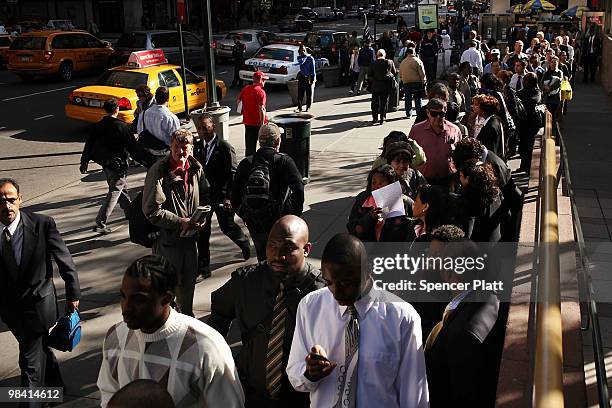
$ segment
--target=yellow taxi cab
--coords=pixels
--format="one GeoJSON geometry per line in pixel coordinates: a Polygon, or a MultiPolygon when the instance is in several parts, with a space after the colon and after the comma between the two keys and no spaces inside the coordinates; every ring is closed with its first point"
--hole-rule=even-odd
{"type": "MultiPolygon", "coordinates": [[[[113,98],[118,100],[119,108],[118,118],[130,124],[133,120],[138,99],[135,89],[141,85],[148,85],[152,93],[160,86],[164,86],[169,89],[170,97],[168,104],[169,109],[175,113],[184,112],[183,82],[181,66],[168,64],[162,50],[157,50],[138,51],[131,54],[126,65],[107,70],[98,80],[95,85],[78,88],[70,93],[68,102],[65,107],[65,113],[67,117],[90,122],[97,122],[106,114],[103,108],[104,101],[113,98]]],[[[207,100],[205,79],[186,69],[186,82],[189,110],[203,107],[207,100]]],[[[216,79],[215,84],[219,101],[227,94],[225,82],[216,79]]]]}
{"type": "Polygon", "coordinates": [[[64,31],[60,30],[45,30],[25,33],[16,38],[9,47],[8,56],[8,69],[16,74],[24,81],[30,81],[34,76],[49,75],[57,75],[61,80],[66,81],[70,80],[75,72],[94,70],[106,67],[113,50],[109,42],[102,41],[83,30],[64,31]]]}
{"type": "Polygon", "coordinates": [[[7,57],[8,50],[15,37],[12,36],[8,34],[0,34],[0,66],[2,66],[8,63],[8,55],[7,57]]]}

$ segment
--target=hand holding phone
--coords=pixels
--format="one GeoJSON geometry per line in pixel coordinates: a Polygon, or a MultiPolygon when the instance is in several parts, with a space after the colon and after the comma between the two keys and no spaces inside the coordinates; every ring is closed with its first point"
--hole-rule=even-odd
{"type": "Polygon", "coordinates": [[[306,365],[306,372],[304,373],[305,377],[311,381],[317,381],[329,375],[334,369],[338,363],[329,360],[325,351],[321,345],[316,345],[311,348],[311,352],[305,357],[306,365]]]}

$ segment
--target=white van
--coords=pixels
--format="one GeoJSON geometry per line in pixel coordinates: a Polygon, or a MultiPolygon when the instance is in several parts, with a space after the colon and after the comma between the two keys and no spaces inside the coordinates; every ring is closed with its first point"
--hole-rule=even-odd
{"type": "Polygon", "coordinates": [[[335,19],[335,15],[331,7],[314,7],[313,9],[318,15],[318,20],[321,21],[328,21],[333,20],[335,19]]]}

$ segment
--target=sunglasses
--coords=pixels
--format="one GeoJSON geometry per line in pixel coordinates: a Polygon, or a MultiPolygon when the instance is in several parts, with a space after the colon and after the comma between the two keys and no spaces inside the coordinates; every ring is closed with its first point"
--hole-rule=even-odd
{"type": "Polygon", "coordinates": [[[444,117],[446,116],[446,112],[442,111],[438,111],[428,110],[429,114],[433,117],[444,117]]]}

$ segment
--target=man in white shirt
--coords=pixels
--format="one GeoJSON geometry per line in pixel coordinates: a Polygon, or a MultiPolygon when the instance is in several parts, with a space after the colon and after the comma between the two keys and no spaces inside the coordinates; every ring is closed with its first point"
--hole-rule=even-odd
{"type": "Polygon", "coordinates": [[[466,61],[469,62],[474,71],[474,75],[480,76],[483,72],[482,55],[480,51],[476,47],[477,43],[473,40],[469,40],[469,48],[463,52],[460,62],[462,63],[466,61]]]}
{"type": "Polygon", "coordinates": [[[327,244],[322,255],[322,276],[328,287],[312,292],[303,298],[298,307],[295,331],[287,368],[288,379],[296,390],[310,393],[311,408],[347,407],[424,408],[428,406],[428,392],[421,335],[420,317],[412,306],[387,292],[373,288],[373,281],[369,272],[362,271],[362,260],[366,258],[365,248],[360,240],[350,234],[337,234],[327,244]]]}
{"type": "Polygon", "coordinates": [[[97,385],[101,394],[101,406],[105,408],[113,395],[127,384],[139,379],[151,379],[163,385],[168,391],[177,407],[191,408],[204,407],[243,408],[244,396],[230,348],[218,332],[206,324],[194,318],[177,312],[170,307],[177,281],[176,271],[164,257],[157,255],[147,255],[135,261],[126,271],[121,284],[121,305],[123,321],[112,326],[106,334],[103,345],[102,360],[97,385]]]}
{"type": "Polygon", "coordinates": [[[527,64],[527,60],[519,60],[515,62],[514,69],[515,72],[511,78],[509,85],[511,88],[518,92],[522,89],[522,80],[524,76],[526,69],[527,64]]]}
{"type": "Polygon", "coordinates": [[[158,88],[155,93],[155,97],[156,103],[146,110],[141,113],[138,119],[137,133],[141,134],[145,129],[156,138],[163,142],[166,146],[170,146],[172,134],[180,127],[180,122],[177,116],[169,110],[168,106],[169,96],[169,89],[163,86],[158,88]]]}
{"type": "Polygon", "coordinates": [[[452,40],[450,36],[447,32],[447,30],[442,30],[441,37],[441,43],[444,54],[443,58],[444,68],[449,67],[450,65],[450,61],[452,50],[452,40]]]}

